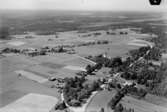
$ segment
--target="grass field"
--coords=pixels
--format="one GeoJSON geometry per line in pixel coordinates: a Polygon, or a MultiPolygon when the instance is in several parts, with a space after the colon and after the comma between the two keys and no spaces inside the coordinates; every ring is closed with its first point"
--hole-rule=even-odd
{"type": "MultiPolygon", "coordinates": [[[[37,82],[39,83],[43,83],[47,81],[48,81],[48,79],[40,76],[31,72],[28,72],[23,70],[19,70],[14,72],[16,72],[16,73],[21,75],[21,78],[23,76],[24,77],[37,82]]],[[[19,75],[18,77],[20,77],[19,75]]]]}
{"type": "Polygon", "coordinates": [[[58,102],[58,99],[54,97],[48,96],[47,95],[33,94],[32,93],[27,95],[26,95],[12,103],[0,109],[0,112],[49,112],[54,105],[58,102]]]}
{"type": "MultiPolygon", "coordinates": [[[[23,77],[19,78],[17,73],[14,72],[18,70],[23,70],[35,65],[36,65],[40,64],[36,61],[34,61],[24,56],[20,55],[21,56],[14,56],[4,57],[0,59],[0,64],[1,62],[0,68],[1,66],[0,73],[0,94],[0,108],[5,106],[15,101],[25,95],[29,93],[37,93],[45,95],[51,95],[49,96],[59,97],[59,95],[57,91],[57,89],[53,89],[46,87],[48,86],[42,85],[29,79],[23,77]]],[[[39,75],[38,73],[37,75],[39,75]]]]}
{"type": "Polygon", "coordinates": [[[112,112],[112,111],[108,106],[109,101],[111,100],[114,95],[115,95],[116,91],[112,90],[114,91],[103,91],[96,94],[97,95],[93,97],[93,98],[88,105],[86,109],[86,112],[95,112],[100,111],[101,108],[104,108],[105,112],[112,112]]]}
{"type": "MultiPolygon", "coordinates": [[[[126,96],[121,100],[120,104],[121,103],[127,108],[131,108],[135,110],[135,112],[166,112],[167,110],[167,108],[163,106],[157,105],[147,102],[143,100],[139,100],[128,96],[126,96]]],[[[108,103],[112,98],[115,94],[117,92],[113,91],[109,92],[110,91],[101,91],[103,92],[99,92],[92,100],[87,107],[86,112],[93,112],[98,111],[102,108],[104,108],[105,112],[109,112],[109,111],[111,112],[110,108],[108,107],[108,103]]]]}
{"type": "Polygon", "coordinates": [[[126,97],[122,99],[121,103],[127,108],[132,108],[136,111],[134,112],[167,112],[167,108],[165,107],[164,107],[150,103],[145,101],[136,99],[128,96],[126,96],[126,97]]]}
{"type": "Polygon", "coordinates": [[[149,94],[147,94],[144,100],[151,103],[165,107],[167,107],[167,99],[163,97],[153,95],[149,94]]]}
{"type": "Polygon", "coordinates": [[[12,41],[14,42],[9,42],[6,44],[13,46],[20,46],[26,44],[24,42],[20,41],[12,41]]]}
{"type": "Polygon", "coordinates": [[[44,62],[40,64],[43,66],[44,66],[54,69],[60,69],[65,66],[63,64],[59,64],[48,62],[44,62]]]}

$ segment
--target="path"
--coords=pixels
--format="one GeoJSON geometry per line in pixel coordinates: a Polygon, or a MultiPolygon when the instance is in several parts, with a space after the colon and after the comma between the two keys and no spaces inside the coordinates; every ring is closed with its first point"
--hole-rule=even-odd
{"type": "Polygon", "coordinates": [[[76,54],[75,56],[80,58],[91,63],[95,65],[96,63],[95,62],[85,58],[76,54]]]}

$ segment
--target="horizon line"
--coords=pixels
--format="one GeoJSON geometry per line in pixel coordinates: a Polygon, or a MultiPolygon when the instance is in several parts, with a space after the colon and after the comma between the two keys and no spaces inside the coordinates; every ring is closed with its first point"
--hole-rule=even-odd
{"type": "Polygon", "coordinates": [[[76,9],[71,10],[73,9],[1,9],[0,7],[0,11],[66,11],[81,12],[144,12],[142,13],[146,12],[145,13],[149,12],[147,13],[152,12],[153,13],[154,12],[158,13],[159,12],[167,12],[166,10],[84,10],[80,9],[82,10],[76,9]]]}

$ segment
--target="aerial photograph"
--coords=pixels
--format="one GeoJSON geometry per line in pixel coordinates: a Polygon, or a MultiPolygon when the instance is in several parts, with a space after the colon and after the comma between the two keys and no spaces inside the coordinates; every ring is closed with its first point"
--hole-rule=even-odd
{"type": "Polygon", "coordinates": [[[167,112],[167,1],[163,0],[159,5],[153,4],[150,2],[157,3],[162,0],[0,0],[0,112],[167,112]]]}

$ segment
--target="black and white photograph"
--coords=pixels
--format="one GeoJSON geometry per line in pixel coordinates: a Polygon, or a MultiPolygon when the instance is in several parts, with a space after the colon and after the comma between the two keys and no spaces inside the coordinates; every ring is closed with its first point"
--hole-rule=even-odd
{"type": "Polygon", "coordinates": [[[0,112],[167,112],[167,0],[0,0],[0,112]]]}

